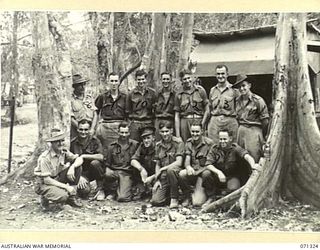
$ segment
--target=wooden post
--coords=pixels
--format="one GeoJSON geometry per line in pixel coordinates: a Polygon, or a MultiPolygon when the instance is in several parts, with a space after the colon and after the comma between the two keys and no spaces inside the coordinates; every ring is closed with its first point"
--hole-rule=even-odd
{"type": "Polygon", "coordinates": [[[11,116],[10,125],[9,142],[9,147],[8,164],[8,173],[10,173],[11,169],[11,163],[12,153],[13,135],[14,118],[15,116],[15,98],[13,95],[11,102],[10,100],[11,116]]]}

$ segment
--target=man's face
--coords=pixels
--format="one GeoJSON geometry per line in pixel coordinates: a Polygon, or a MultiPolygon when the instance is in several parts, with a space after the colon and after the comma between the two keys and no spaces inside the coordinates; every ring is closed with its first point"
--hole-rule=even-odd
{"type": "Polygon", "coordinates": [[[173,133],[173,129],[172,128],[170,129],[166,127],[164,127],[160,129],[159,132],[162,139],[166,142],[170,141],[173,133]]]}
{"type": "Polygon", "coordinates": [[[169,88],[171,84],[171,78],[169,74],[163,74],[161,78],[162,84],[163,87],[165,88],[169,88]]]}
{"type": "Polygon", "coordinates": [[[109,77],[109,81],[108,82],[111,90],[115,91],[118,90],[120,82],[119,81],[119,76],[117,75],[112,75],[109,77]]]}
{"type": "Polygon", "coordinates": [[[79,137],[84,139],[88,137],[89,133],[90,125],[87,123],[83,124],[79,124],[77,131],[78,131],[78,135],[79,137]]]}
{"type": "Polygon", "coordinates": [[[229,132],[219,132],[219,144],[221,148],[228,148],[230,146],[231,142],[231,138],[228,133],[229,132]]]}
{"type": "Polygon", "coordinates": [[[64,147],[64,140],[65,139],[51,142],[51,146],[54,151],[54,152],[58,153],[58,154],[62,152],[62,150],[64,147]]]}
{"type": "Polygon", "coordinates": [[[222,84],[226,82],[227,80],[228,75],[227,71],[225,67],[220,67],[222,68],[217,68],[216,71],[216,77],[218,81],[218,83],[221,83],[222,84]]]}
{"type": "Polygon", "coordinates": [[[150,134],[152,135],[147,135],[143,137],[143,143],[146,148],[147,148],[153,145],[153,144],[155,140],[155,139],[154,135],[150,134]]]}
{"type": "Polygon", "coordinates": [[[146,86],[146,80],[145,75],[141,75],[136,77],[137,84],[139,89],[144,89],[146,86]]]}
{"type": "Polygon", "coordinates": [[[202,136],[202,132],[203,132],[200,126],[198,125],[192,125],[191,128],[191,132],[192,140],[194,141],[198,141],[200,140],[202,136]]]}
{"type": "Polygon", "coordinates": [[[247,95],[250,91],[251,85],[249,82],[245,81],[244,81],[240,83],[239,86],[239,90],[241,95],[243,96],[247,95]]]}
{"type": "Polygon", "coordinates": [[[74,91],[75,95],[80,96],[84,94],[85,90],[85,83],[86,85],[85,81],[84,83],[75,84],[74,87],[74,91]]]}
{"type": "Polygon", "coordinates": [[[181,81],[182,79],[182,84],[184,88],[188,89],[191,88],[192,84],[192,79],[190,74],[186,74],[182,77],[181,81]]]}
{"type": "Polygon", "coordinates": [[[129,127],[120,127],[118,133],[120,139],[124,140],[128,139],[129,135],[130,137],[130,132],[129,127]]]}

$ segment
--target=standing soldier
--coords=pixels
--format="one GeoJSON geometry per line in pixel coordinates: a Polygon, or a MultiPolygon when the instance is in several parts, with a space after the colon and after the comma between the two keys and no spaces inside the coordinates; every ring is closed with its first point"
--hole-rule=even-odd
{"type": "Polygon", "coordinates": [[[184,145],[183,141],[179,138],[173,136],[173,126],[171,122],[167,121],[161,121],[159,125],[160,135],[162,139],[156,143],[156,153],[155,157],[156,161],[156,181],[153,187],[152,194],[152,201],[151,203],[155,206],[161,206],[167,203],[170,197],[170,208],[178,208],[178,202],[179,188],[178,184],[179,178],[179,173],[181,169],[183,161],[184,151],[184,145]]]}
{"type": "Polygon", "coordinates": [[[200,86],[194,84],[192,78],[192,73],[188,71],[182,71],[179,75],[182,82],[182,89],[176,94],[174,110],[175,110],[175,122],[176,136],[182,138],[184,142],[190,137],[190,126],[193,121],[198,121],[203,122],[204,114],[208,103],[208,99],[205,90],[200,86]]]}
{"type": "Polygon", "coordinates": [[[100,119],[99,124],[97,128],[96,135],[99,140],[100,140],[105,151],[112,141],[117,140],[118,136],[118,128],[120,123],[126,119],[126,101],[127,95],[119,91],[119,86],[120,84],[119,79],[119,75],[113,72],[108,75],[108,82],[110,90],[106,91],[105,93],[101,94],[97,97],[95,101],[95,105],[97,109],[97,114],[100,115],[100,119]]]}
{"type": "Polygon", "coordinates": [[[206,110],[205,115],[203,126],[205,127],[209,119],[208,128],[207,126],[208,133],[208,137],[213,140],[214,144],[218,144],[219,140],[218,131],[227,129],[232,132],[234,143],[238,128],[238,123],[236,117],[236,99],[239,95],[238,90],[232,88],[232,84],[229,83],[227,79],[228,75],[228,69],[226,65],[218,65],[216,68],[216,77],[218,81],[217,85],[211,88],[209,96],[209,104],[206,110]]]}
{"type": "Polygon", "coordinates": [[[269,115],[268,111],[267,106],[263,98],[251,92],[251,83],[247,81],[247,75],[238,75],[236,79],[236,83],[232,86],[239,88],[240,93],[240,97],[237,98],[236,107],[237,112],[237,116],[239,123],[239,127],[237,135],[237,143],[242,147],[246,149],[255,160],[257,163],[263,154],[262,149],[264,142],[264,137],[266,136],[269,120],[269,115]]]}
{"type": "MultiPolygon", "coordinates": [[[[120,122],[118,129],[118,140],[110,144],[107,151],[107,155],[105,159],[106,173],[106,182],[108,186],[107,188],[110,189],[112,183],[116,181],[118,182],[117,193],[117,200],[120,202],[127,202],[131,200],[132,196],[131,190],[132,186],[132,169],[130,163],[132,157],[136,151],[138,146],[138,142],[133,140],[129,139],[130,133],[129,124],[126,122],[120,122]]],[[[111,190],[106,190],[109,192],[111,190]]]]}
{"type": "Polygon", "coordinates": [[[77,135],[78,122],[83,119],[91,120],[92,124],[90,133],[94,135],[95,128],[97,121],[97,117],[94,106],[92,102],[92,101],[85,97],[85,85],[89,80],[85,78],[82,78],[81,74],[76,74],[74,75],[73,76],[73,82],[72,86],[74,89],[71,100],[71,129],[70,133],[71,135],[71,139],[75,138],[77,135]]]}
{"type": "Polygon", "coordinates": [[[83,158],[82,171],[82,178],[80,178],[80,192],[84,189],[83,196],[89,195],[90,190],[90,186],[89,181],[96,180],[97,186],[97,193],[95,198],[100,201],[105,199],[105,195],[103,191],[103,179],[105,171],[102,163],[103,161],[102,146],[100,140],[93,135],[89,133],[91,125],[91,122],[85,119],[78,122],[78,135],[75,139],[71,141],[71,145],[70,150],[72,153],[77,154],[83,158]]]}
{"type": "Polygon", "coordinates": [[[204,136],[203,135],[203,131],[201,123],[196,122],[191,125],[191,137],[187,140],[185,148],[185,169],[181,170],[179,174],[181,188],[184,194],[184,200],[182,204],[184,206],[188,206],[190,203],[192,190],[191,185],[195,185],[194,193],[192,196],[192,206],[201,206],[205,202],[205,198],[206,194],[202,187],[202,176],[205,169],[205,165],[208,153],[210,149],[213,144],[212,140],[204,136]]]}
{"type": "Polygon", "coordinates": [[[159,129],[158,127],[160,122],[165,120],[169,121],[174,122],[174,111],[175,91],[173,90],[172,83],[172,78],[171,74],[167,72],[162,72],[161,75],[162,88],[160,90],[157,94],[157,99],[155,107],[155,111],[156,119],[155,123],[156,133],[156,139],[157,141],[161,139],[159,133],[159,129]]]}
{"type": "Polygon", "coordinates": [[[66,202],[72,206],[77,207],[82,207],[82,205],[76,198],[77,188],[76,188],[79,182],[82,171],[81,164],[82,166],[83,161],[82,157],[79,157],[64,148],[65,133],[56,128],[51,131],[51,136],[45,141],[51,143],[49,150],[44,151],[39,157],[37,166],[34,170],[34,174],[38,177],[36,179],[35,192],[41,196],[41,207],[46,211],[49,207],[49,201],[56,203],[62,203],[66,202]]]}
{"type": "Polygon", "coordinates": [[[137,141],[141,141],[141,137],[140,134],[141,128],[148,126],[154,126],[154,108],[156,97],[155,91],[147,86],[147,80],[146,82],[147,74],[144,70],[137,70],[135,74],[135,78],[137,82],[137,86],[129,93],[127,101],[127,106],[129,117],[131,124],[130,128],[131,134],[131,138],[137,141]]]}

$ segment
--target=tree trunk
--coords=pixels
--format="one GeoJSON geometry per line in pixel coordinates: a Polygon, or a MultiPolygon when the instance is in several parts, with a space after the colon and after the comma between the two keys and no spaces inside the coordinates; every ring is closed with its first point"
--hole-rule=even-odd
{"type": "MultiPolygon", "coordinates": [[[[261,171],[254,171],[243,189],[239,202],[243,217],[248,217],[264,207],[274,206],[279,200],[279,196],[290,198],[295,198],[302,202],[320,207],[320,153],[320,135],[315,116],[314,104],[308,72],[306,23],[305,14],[297,13],[280,14],[277,27],[276,38],[275,65],[274,88],[275,88],[274,111],[270,131],[264,151],[264,157],[259,160],[261,171]]],[[[218,207],[213,202],[205,211],[209,212],[218,207]]]]}
{"type": "Polygon", "coordinates": [[[193,37],[192,34],[194,22],[194,14],[192,13],[186,13],[184,14],[183,23],[182,38],[181,43],[179,57],[179,64],[177,70],[177,75],[181,70],[189,68],[188,67],[188,61],[190,54],[192,45],[192,41],[193,37]]]}
{"type": "Polygon", "coordinates": [[[162,39],[161,51],[160,70],[160,74],[165,71],[168,71],[167,64],[168,60],[168,49],[169,43],[170,25],[171,15],[170,13],[166,13],[165,30],[164,28],[162,39]]]}
{"type": "Polygon", "coordinates": [[[24,166],[20,167],[9,176],[6,176],[0,180],[0,184],[5,183],[11,176],[16,179],[20,176],[29,177],[33,175],[33,169],[37,163],[38,157],[46,146],[45,139],[49,137],[52,128],[58,128],[67,132],[66,141],[66,146],[69,147],[70,127],[71,123],[70,116],[70,106],[72,78],[70,54],[62,32],[57,22],[53,16],[44,12],[32,12],[33,30],[33,40],[35,47],[35,52],[33,60],[33,67],[36,85],[36,92],[38,112],[38,142],[34,153],[24,166]]]}
{"type": "Polygon", "coordinates": [[[155,40],[155,31],[154,33],[155,27],[155,13],[152,13],[152,19],[151,32],[150,32],[148,37],[148,41],[146,44],[146,46],[144,54],[142,57],[142,60],[140,68],[145,70],[148,72],[150,68],[150,67],[152,52],[154,48],[155,40]]]}

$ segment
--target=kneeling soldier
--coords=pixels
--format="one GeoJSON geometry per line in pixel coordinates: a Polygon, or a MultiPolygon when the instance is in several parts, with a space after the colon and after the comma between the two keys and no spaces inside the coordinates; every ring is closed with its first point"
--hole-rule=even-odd
{"type": "Polygon", "coordinates": [[[80,155],[84,161],[82,165],[83,169],[82,175],[79,182],[78,187],[79,194],[85,197],[90,194],[90,186],[89,181],[96,180],[97,185],[97,189],[96,200],[104,200],[105,196],[103,189],[103,179],[105,171],[102,163],[103,161],[102,146],[100,140],[96,137],[90,134],[91,121],[84,119],[78,122],[78,135],[71,143],[71,152],[80,155]]]}
{"type": "Polygon", "coordinates": [[[131,162],[131,166],[137,170],[135,174],[138,189],[140,188],[136,198],[137,199],[141,198],[141,196],[146,196],[148,192],[148,185],[152,184],[155,178],[155,127],[147,127],[142,129],[141,135],[142,139],[142,142],[133,156],[131,162]]]}
{"type": "Polygon", "coordinates": [[[208,153],[210,149],[213,144],[212,140],[204,136],[202,126],[200,122],[194,122],[191,126],[190,132],[192,137],[187,140],[185,148],[185,169],[181,170],[179,174],[181,188],[184,194],[185,198],[182,204],[183,206],[187,206],[190,204],[190,200],[192,191],[191,185],[195,185],[195,189],[192,198],[192,202],[193,206],[201,206],[205,201],[206,196],[205,191],[202,186],[202,177],[206,170],[205,165],[208,153]]]}
{"type": "Polygon", "coordinates": [[[117,200],[120,202],[126,202],[131,200],[132,196],[131,190],[132,186],[132,169],[130,164],[132,156],[137,151],[138,142],[134,140],[129,139],[130,134],[129,125],[127,122],[120,122],[118,129],[118,140],[110,144],[108,148],[105,162],[106,168],[106,182],[109,193],[113,182],[118,181],[117,194],[117,200]]]}
{"type": "Polygon", "coordinates": [[[49,201],[56,203],[63,203],[65,202],[74,207],[82,207],[82,205],[76,198],[76,188],[79,182],[82,170],[81,166],[83,162],[83,159],[63,148],[63,144],[66,134],[58,129],[53,129],[51,132],[51,136],[45,141],[51,143],[49,150],[44,151],[39,157],[37,166],[34,170],[34,174],[38,177],[36,179],[35,192],[41,196],[41,207],[45,210],[49,208],[49,201]]]}
{"type": "Polygon", "coordinates": [[[203,185],[208,192],[209,197],[207,201],[203,206],[204,207],[212,202],[214,198],[218,191],[224,190],[228,192],[231,192],[239,188],[243,183],[240,182],[244,170],[241,163],[242,159],[243,159],[250,165],[251,169],[256,169],[255,161],[252,156],[249,155],[248,151],[244,149],[237,144],[232,142],[232,136],[229,131],[225,130],[219,131],[219,145],[213,145],[211,148],[207,157],[206,166],[207,170],[203,174],[203,185]]]}
{"type": "Polygon", "coordinates": [[[161,121],[159,124],[159,130],[162,140],[156,143],[156,181],[153,187],[152,198],[152,204],[156,206],[164,205],[168,200],[169,196],[171,198],[170,203],[170,208],[174,208],[178,207],[178,178],[181,167],[183,162],[184,148],[184,144],[181,138],[173,137],[173,124],[169,121],[161,121]]]}

